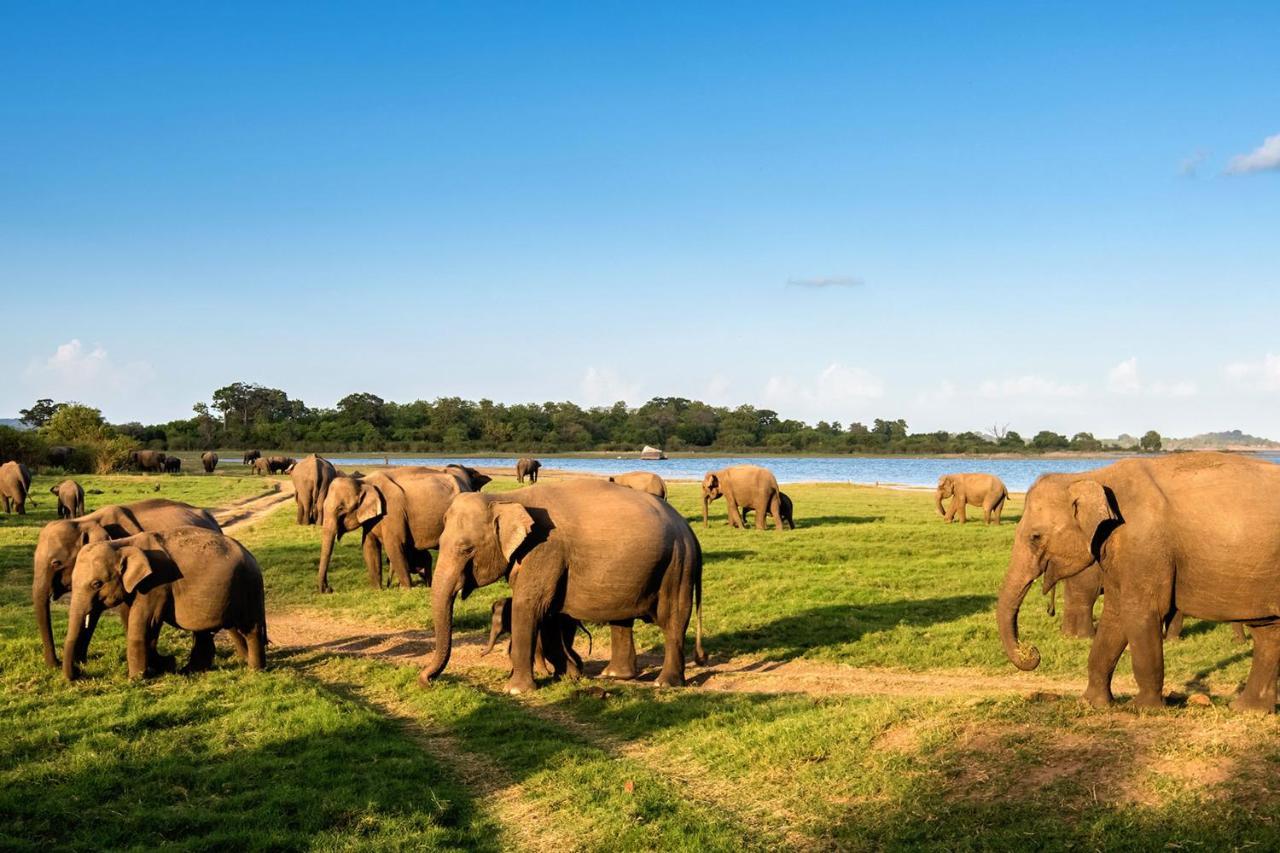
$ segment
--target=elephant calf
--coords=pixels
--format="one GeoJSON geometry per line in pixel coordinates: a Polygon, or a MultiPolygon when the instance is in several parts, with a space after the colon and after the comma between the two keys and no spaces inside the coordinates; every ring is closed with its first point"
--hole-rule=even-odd
{"type": "Polygon", "coordinates": [[[74,680],[102,611],[127,605],[127,659],[130,679],[156,673],[156,643],[163,623],[193,633],[193,648],[184,672],[203,671],[212,665],[216,632],[229,629],[238,654],[254,671],[264,668],[267,637],[263,575],[253,555],[236,540],[205,528],[185,527],[88,544],[81,550],[72,574],[72,593],[63,661],[64,676],[74,680]]]}
{"type": "MultiPolygon", "coordinates": [[[[791,530],[795,530],[793,503],[789,496],[784,492],[779,491],[779,497],[780,511],[782,524],[791,530]]],[[[749,514],[753,508],[744,506],[739,509],[742,517],[744,526],[749,525],[749,514]]],[[[766,517],[770,514],[766,512],[766,517]]]]}
{"type": "MultiPolygon", "coordinates": [[[[563,614],[555,614],[544,620],[537,637],[534,664],[540,675],[559,676],[567,674],[571,677],[580,677],[582,673],[582,658],[572,649],[577,630],[581,629],[588,639],[590,651],[591,634],[580,621],[563,614]],[[544,647],[550,651],[550,655],[544,654],[544,647]]],[[[494,602],[491,609],[491,630],[488,642],[481,654],[486,655],[491,652],[497,641],[511,632],[512,598],[508,597],[494,602]]],[[[508,655],[511,650],[508,642],[508,655]]]]}
{"type": "Polygon", "coordinates": [[[1008,493],[1004,483],[996,476],[982,473],[947,474],[939,478],[935,491],[936,510],[949,524],[958,514],[961,525],[966,523],[966,505],[981,506],[985,523],[999,525],[1003,507],[1008,497],[1008,493]],[[951,498],[950,506],[944,511],[942,503],[945,498],[951,498]]]}
{"type": "Polygon", "coordinates": [[[175,456],[170,455],[165,458],[164,463],[164,470],[168,473],[179,473],[181,469],[181,459],[175,456]]]}
{"type": "Polygon", "coordinates": [[[57,514],[59,519],[72,518],[78,518],[84,515],[84,490],[77,482],[71,479],[67,479],[50,488],[49,492],[57,497],[57,514]]]}
{"type": "Polygon", "coordinates": [[[531,483],[537,483],[538,479],[538,473],[541,466],[541,462],[537,460],[528,458],[520,458],[516,464],[516,471],[518,482],[523,484],[527,476],[531,483]]]}

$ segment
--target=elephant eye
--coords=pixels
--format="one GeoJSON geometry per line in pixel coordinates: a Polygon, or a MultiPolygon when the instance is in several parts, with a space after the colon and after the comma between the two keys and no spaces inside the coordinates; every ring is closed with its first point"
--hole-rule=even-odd
{"type": "Polygon", "coordinates": [[[96,580],[92,582],[91,587],[96,590],[101,588],[103,586],[103,582],[100,580],[96,580]]]}
{"type": "Polygon", "coordinates": [[[1039,532],[1033,532],[1029,537],[1031,544],[1039,544],[1043,539],[1043,534],[1039,532]]]}

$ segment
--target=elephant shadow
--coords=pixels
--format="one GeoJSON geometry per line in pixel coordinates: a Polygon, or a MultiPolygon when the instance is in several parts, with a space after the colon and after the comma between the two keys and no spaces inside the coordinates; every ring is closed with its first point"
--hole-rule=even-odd
{"type": "Polygon", "coordinates": [[[885,516],[881,515],[867,516],[838,516],[832,515],[807,517],[798,513],[795,522],[797,529],[803,529],[811,527],[857,525],[878,523],[885,521],[885,516]]]}

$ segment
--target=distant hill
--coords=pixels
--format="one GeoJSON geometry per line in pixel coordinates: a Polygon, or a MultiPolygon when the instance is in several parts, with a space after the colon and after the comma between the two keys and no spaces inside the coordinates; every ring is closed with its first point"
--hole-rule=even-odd
{"type": "Polygon", "coordinates": [[[1162,446],[1167,450],[1183,450],[1228,449],[1241,450],[1280,449],[1280,442],[1243,433],[1239,430],[1206,433],[1183,439],[1165,439],[1162,446]]]}
{"type": "Polygon", "coordinates": [[[27,430],[29,427],[16,418],[0,418],[0,426],[9,427],[18,430],[27,430]]]}

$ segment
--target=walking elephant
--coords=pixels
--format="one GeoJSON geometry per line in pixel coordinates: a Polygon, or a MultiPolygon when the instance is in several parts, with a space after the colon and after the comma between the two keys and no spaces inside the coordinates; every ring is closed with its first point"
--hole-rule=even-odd
{"type": "Polygon", "coordinates": [[[50,601],[59,598],[71,590],[71,579],[78,554],[83,546],[92,542],[123,538],[147,531],[157,531],[186,526],[196,526],[219,532],[220,528],[210,512],[179,502],[156,498],[122,505],[109,505],[75,519],[50,522],[40,530],[34,555],[32,598],[38,631],[43,645],[45,662],[51,667],[59,667],[50,621],[50,601]]]}
{"type": "Polygon", "coordinates": [[[997,603],[997,622],[1005,652],[1018,669],[1033,670],[1041,660],[1036,648],[1020,644],[1017,623],[1019,608],[1031,584],[1043,574],[1045,588],[1099,565],[1107,595],[1090,651],[1085,699],[1098,707],[1112,703],[1111,681],[1118,660],[1128,646],[1139,691],[1133,703],[1142,708],[1163,706],[1163,627],[1174,611],[1210,621],[1241,622],[1253,628],[1253,662],[1248,679],[1233,708],[1271,713],[1275,708],[1277,671],[1280,667],[1280,504],[1271,499],[1280,487],[1280,468],[1269,462],[1204,451],[1150,459],[1129,459],[1087,473],[1042,475],[1029,492],[997,603]],[[1206,512],[1205,506],[1248,506],[1247,513],[1206,512]]]}
{"type": "Polygon", "coordinates": [[[84,515],[84,490],[75,480],[67,479],[50,488],[50,493],[55,495],[57,503],[57,514],[59,519],[69,518],[73,519],[84,515]]]}
{"type": "Polygon", "coordinates": [[[362,549],[370,586],[382,588],[382,555],[385,548],[393,576],[405,590],[412,586],[411,573],[418,573],[427,585],[431,584],[432,559],[429,550],[438,547],[447,509],[456,496],[467,490],[457,475],[424,468],[406,467],[376,472],[361,478],[337,477],[331,483],[321,512],[322,540],[317,582],[320,593],[332,592],[327,575],[334,545],[346,533],[359,528],[362,532],[362,549]]]}
{"type": "Polygon", "coordinates": [[[257,450],[251,450],[243,452],[242,465],[250,466],[258,459],[262,457],[261,451],[257,450]]]}
{"type": "Polygon", "coordinates": [[[201,463],[206,474],[212,474],[218,464],[219,458],[217,453],[210,451],[206,451],[201,454],[201,463]]]}
{"type": "Polygon", "coordinates": [[[627,473],[609,476],[607,481],[652,495],[665,501],[668,493],[665,481],[659,476],[650,472],[642,471],[636,471],[627,473]]]}
{"type": "Polygon", "coordinates": [[[766,528],[767,517],[772,516],[775,522],[775,530],[779,532],[783,529],[780,489],[773,473],[765,468],[752,465],[737,465],[706,474],[702,486],[702,503],[704,527],[709,526],[709,503],[722,497],[726,499],[728,514],[728,523],[735,528],[745,527],[739,508],[757,510],[756,528],[762,530],[766,528]]]}
{"type": "MultiPolygon", "coordinates": [[[[784,492],[779,491],[779,500],[782,523],[790,530],[795,530],[794,513],[794,508],[791,498],[784,492]]],[[[752,511],[750,507],[740,507],[740,513],[745,527],[749,522],[749,513],[752,511]]]]}
{"type": "Polygon", "coordinates": [[[296,520],[297,525],[313,525],[322,522],[323,506],[330,484],[338,474],[333,465],[325,459],[313,454],[306,457],[294,465],[290,475],[295,491],[294,495],[297,509],[296,520]]]}
{"type": "Polygon", "coordinates": [[[541,466],[541,462],[537,460],[528,458],[520,458],[516,464],[516,471],[518,482],[523,484],[527,476],[531,483],[536,483],[538,479],[538,472],[541,466]]]}
{"type": "Polygon", "coordinates": [[[128,675],[131,679],[155,674],[156,644],[163,623],[193,633],[193,648],[184,672],[207,671],[214,658],[214,634],[229,629],[239,656],[255,671],[264,668],[267,637],[263,575],[253,555],[239,542],[220,533],[197,527],[183,527],[165,531],[143,533],[122,539],[94,542],[83,547],[72,574],[69,625],[63,652],[63,672],[68,681],[76,678],[102,611],[122,606],[129,608],[126,622],[128,675]]]}
{"type": "MultiPolygon", "coordinates": [[[[581,629],[591,643],[591,633],[577,620],[561,614],[543,620],[537,635],[534,666],[535,671],[542,675],[555,676],[568,675],[575,678],[582,676],[582,659],[573,648],[577,632],[581,629]]],[[[480,656],[490,654],[499,638],[511,632],[512,599],[507,597],[496,601],[491,605],[491,629],[488,641],[480,656]]]]}
{"type": "MultiPolygon", "coordinates": [[[[447,510],[432,594],[433,622],[436,644],[431,660],[418,677],[424,686],[446,669],[452,649],[453,609],[457,596],[506,578],[512,589],[512,674],[506,689],[513,694],[533,689],[534,633],[550,617],[565,616],[584,622],[608,622],[629,639],[634,618],[658,624],[664,632],[665,661],[656,683],[665,687],[684,684],[684,640],[691,614],[696,609],[695,660],[705,662],[701,641],[702,552],[687,522],[670,505],[649,495],[596,480],[581,480],[493,494],[461,494],[447,510]]],[[[615,659],[635,652],[629,641],[613,648],[615,659]]]]}
{"type": "Polygon", "coordinates": [[[31,480],[31,473],[25,464],[17,461],[9,461],[0,466],[0,499],[3,503],[5,513],[9,514],[15,511],[21,515],[25,515],[31,480]]]}
{"type": "Polygon", "coordinates": [[[936,510],[949,524],[958,515],[961,524],[966,523],[966,504],[982,508],[985,523],[999,525],[1001,513],[1008,496],[1006,486],[997,476],[981,473],[946,474],[939,478],[935,491],[936,510]],[[951,497],[951,505],[944,511],[942,501],[951,497]]]}

